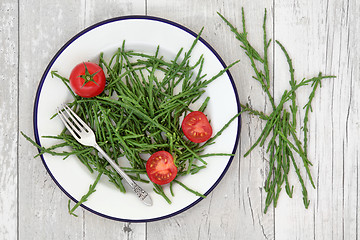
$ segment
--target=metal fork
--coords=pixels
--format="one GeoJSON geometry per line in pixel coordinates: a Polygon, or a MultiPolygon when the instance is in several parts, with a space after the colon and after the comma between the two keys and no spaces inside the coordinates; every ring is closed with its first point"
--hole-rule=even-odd
{"type": "Polygon", "coordinates": [[[152,206],[152,200],[147,192],[140,187],[114,162],[98,144],[96,141],[95,135],[91,128],[77,115],[75,113],[71,108],[64,104],[62,110],[57,109],[58,114],[60,118],[65,125],[68,130],[77,141],[81,144],[87,146],[94,147],[110,164],[120,175],[124,179],[125,179],[139,198],[145,205],[152,206]]]}

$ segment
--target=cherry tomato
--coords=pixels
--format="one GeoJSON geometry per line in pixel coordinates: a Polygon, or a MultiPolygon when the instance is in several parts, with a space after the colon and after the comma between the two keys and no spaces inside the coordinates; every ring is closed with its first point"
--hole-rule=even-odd
{"type": "Polygon", "coordinates": [[[185,117],[182,123],[182,129],[185,136],[191,141],[197,143],[201,143],[206,141],[211,138],[212,132],[212,128],[205,114],[199,111],[194,111],[185,116],[185,117]]]}
{"type": "Polygon", "coordinates": [[[89,98],[99,95],[103,91],[105,87],[106,79],[104,72],[100,66],[94,63],[90,62],[84,62],[75,66],[72,71],[69,78],[71,87],[76,94],[82,97],[89,98]]]}
{"type": "Polygon", "coordinates": [[[169,152],[165,151],[159,151],[151,155],[146,164],[146,168],[147,174],[149,178],[152,182],[157,184],[162,185],[169,183],[173,180],[175,179],[177,172],[177,168],[174,163],[173,157],[172,156],[169,152]]]}

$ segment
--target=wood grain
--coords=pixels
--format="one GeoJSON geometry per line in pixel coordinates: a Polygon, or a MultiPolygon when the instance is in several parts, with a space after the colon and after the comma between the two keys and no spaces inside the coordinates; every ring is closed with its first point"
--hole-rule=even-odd
{"type": "MultiPolygon", "coordinates": [[[[276,1],[275,8],[276,10],[274,38],[283,44],[291,56],[295,72],[295,77],[298,82],[304,78],[310,78],[318,75],[320,70],[326,75],[324,61],[322,55],[324,55],[323,40],[320,35],[322,15],[312,9],[319,9],[321,3],[316,3],[310,4],[299,1],[292,3],[285,1],[276,1]]],[[[305,209],[302,198],[302,189],[293,167],[290,169],[289,181],[294,187],[293,199],[289,198],[284,191],[279,201],[279,205],[276,210],[275,225],[276,239],[294,239],[311,239],[315,237],[315,230],[314,226],[315,216],[314,212],[316,201],[316,189],[313,189],[302,163],[300,157],[295,158],[299,167],[300,166],[301,174],[304,179],[310,202],[309,209],[305,209]],[[298,229],[306,229],[306,231],[298,231],[298,229]]],[[[279,46],[275,44],[275,78],[280,80],[275,82],[275,95],[280,97],[283,91],[290,88],[289,83],[290,77],[289,68],[285,56],[279,46]]],[[[301,128],[303,124],[304,111],[303,106],[307,103],[308,97],[311,91],[311,87],[306,87],[297,92],[297,102],[299,109],[297,116],[298,120],[298,126],[297,130],[299,138],[303,139],[301,128]]],[[[316,170],[318,162],[315,156],[317,150],[313,148],[313,139],[316,135],[314,130],[314,115],[310,112],[309,123],[309,159],[315,164],[310,169],[314,180],[318,178],[316,170]]],[[[329,89],[332,79],[326,82],[324,81],[322,90],[329,89]]],[[[313,103],[314,107],[319,100],[319,89],[313,103]]],[[[323,101],[330,101],[326,99],[320,99],[323,101]]]]}
{"type": "Polygon", "coordinates": [[[354,5],[356,1],[337,1],[336,3],[326,2],[326,6],[324,20],[324,30],[323,35],[326,54],[324,60],[324,65],[327,72],[333,72],[338,78],[331,82],[328,91],[321,90],[320,94],[321,101],[317,106],[320,110],[315,110],[319,117],[325,124],[318,127],[322,130],[317,136],[317,141],[321,142],[318,156],[319,185],[317,193],[317,200],[315,224],[318,228],[316,230],[315,235],[323,238],[344,239],[356,239],[358,234],[356,230],[359,227],[357,217],[359,210],[356,199],[354,199],[359,192],[357,185],[358,179],[358,160],[357,147],[353,145],[353,140],[349,141],[349,136],[356,137],[358,133],[358,127],[349,122],[350,117],[357,119],[360,117],[357,111],[353,111],[353,105],[356,100],[352,99],[354,89],[353,86],[353,75],[355,68],[359,75],[359,57],[352,54],[355,52],[359,53],[359,46],[353,44],[355,40],[354,37],[352,27],[357,25],[353,15],[359,5],[354,5]],[[328,136],[325,138],[319,138],[322,136],[328,136]],[[328,225],[332,226],[331,231],[328,225]],[[351,200],[350,196],[355,197],[351,200]]]}
{"type": "Polygon", "coordinates": [[[10,1],[2,1],[0,4],[0,65],[3,69],[0,72],[0,81],[1,85],[0,90],[0,159],[1,166],[0,169],[0,235],[6,239],[15,239],[17,235],[17,216],[18,212],[17,205],[18,190],[17,185],[18,181],[17,177],[18,157],[18,84],[17,78],[18,72],[18,30],[18,23],[17,19],[18,13],[18,6],[16,2],[10,1]]]}
{"type": "MultiPolygon", "coordinates": [[[[46,5],[36,1],[22,1],[20,5],[19,14],[20,55],[19,78],[19,85],[20,117],[19,128],[31,137],[33,133],[32,126],[32,112],[35,96],[37,86],[48,63],[60,47],[76,32],[80,31],[83,27],[83,14],[78,13],[82,8],[81,2],[68,1],[56,2],[50,2],[46,5]],[[66,27],[63,26],[66,21],[66,27]],[[73,12],[68,11],[72,9],[73,12]]],[[[83,229],[82,214],[80,211],[79,218],[73,218],[67,212],[67,199],[63,193],[54,183],[44,168],[40,158],[34,158],[37,152],[24,138],[20,138],[21,150],[19,158],[19,237],[21,239],[59,239],[60,237],[66,239],[80,239],[84,234],[83,229]]]]}
{"type": "MultiPolygon", "coordinates": [[[[109,0],[19,1],[1,0],[0,5],[0,79],[0,164],[0,239],[131,239],[135,240],[174,239],[360,239],[359,207],[360,203],[359,152],[357,142],[360,131],[360,105],[357,97],[360,90],[360,45],[359,2],[355,0],[286,1],[189,0],[109,0]],[[242,103],[247,103],[259,110],[270,112],[271,107],[257,82],[252,79],[252,69],[233,34],[215,12],[220,12],[237,27],[241,28],[241,7],[245,9],[249,41],[262,53],[262,25],[264,9],[268,10],[268,23],[267,28],[269,37],[281,41],[288,51],[293,61],[297,81],[319,73],[336,75],[337,79],[325,80],[315,96],[309,121],[309,157],[313,164],[311,170],[317,189],[312,189],[307,178],[306,182],[310,203],[309,209],[304,209],[301,194],[301,189],[294,171],[289,176],[295,188],[293,198],[289,199],[283,190],[276,208],[271,207],[267,214],[263,214],[265,198],[263,187],[268,169],[268,156],[264,148],[256,148],[246,159],[242,156],[256,140],[265,124],[256,117],[243,114],[242,121],[241,139],[237,153],[225,177],[208,197],[189,210],[166,220],[148,223],[124,223],[102,218],[82,209],[77,209],[78,219],[67,214],[67,197],[54,183],[44,168],[39,158],[34,159],[37,150],[19,134],[19,130],[33,136],[32,116],[33,106],[37,86],[48,63],[61,46],[74,35],[90,25],[112,17],[137,14],[158,16],[177,22],[196,32],[205,27],[203,38],[215,48],[227,65],[240,58],[240,62],[231,71],[242,103]]],[[[287,63],[278,46],[273,42],[270,51],[273,93],[277,102],[284,89],[288,88],[289,75],[287,63]]],[[[305,88],[298,92],[298,105],[303,106],[306,102],[311,88],[305,88]]],[[[299,110],[299,133],[304,114],[299,110]]]]}
{"type": "MultiPolygon", "coordinates": [[[[350,48],[359,53],[359,48],[349,43],[354,41],[350,28],[354,21],[350,17],[355,10],[354,1],[328,1],[310,2],[296,1],[292,3],[285,1],[276,1],[276,38],[288,44],[288,48],[294,60],[296,75],[299,81],[302,77],[308,78],[321,71],[325,74],[337,75],[337,79],[324,81],[322,87],[317,94],[313,104],[314,110],[310,117],[309,126],[309,157],[313,162],[312,173],[317,185],[315,191],[308,182],[307,186],[311,200],[311,204],[308,210],[301,211],[302,203],[298,197],[292,200],[287,199],[279,203],[280,207],[276,211],[276,239],[301,239],[357,239],[357,224],[358,202],[350,199],[356,199],[359,192],[358,185],[358,155],[356,149],[349,140],[349,136],[356,136],[356,127],[349,123],[350,116],[357,118],[359,113],[352,111],[353,81],[353,69],[359,68],[358,59],[350,53],[350,48]],[[299,231],[299,229],[306,229],[306,231],[299,231]],[[290,223],[287,219],[293,219],[290,223]]],[[[276,75],[281,79],[286,79],[285,64],[280,62],[285,60],[276,59],[276,75]]],[[[306,103],[309,90],[304,90],[298,102],[301,107],[306,103]]],[[[288,83],[281,83],[275,87],[282,89],[288,83]]],[[[276,56],[281,55],[280,51],[276,51],[276,56]]],[[[301,195],[299,187],[296,195],[301,195]]],[[[303,115],[299,114],[300,120],[303,115]]]]}

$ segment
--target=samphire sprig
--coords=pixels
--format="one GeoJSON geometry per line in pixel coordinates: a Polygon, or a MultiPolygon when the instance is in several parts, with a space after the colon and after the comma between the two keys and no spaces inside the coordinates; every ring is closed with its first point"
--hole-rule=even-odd
{"type": "Polygon", "coordinates": [[[321,80],[329,78],[335,78],[335,76],[324,76],[320,73],[315,77],[308,79],[304,79],[298,82],[295,79],[294,70],[291,59],[285,48],[279,41],[275,41],[285,55],[289,67],[290,79],[289,84],[291,88],[283,92],[280,102],[276,104],[270,90],[270,74],[268,62],[268,51],[271,41],[267,39],[266,24],[267,13],[265,8],[263,24],[263,57],[250,43],[247,38],[248,34],[246,27],[244,9],[242,9],[242,32],[232,25],[225,17],[218,13],[221,18],[229,27],[241,44],[241,47],[249,59],[254,72],[253,78],[261,84],[263,90],[271,103],[272,111],[270,115],[254,109],[248,104],[241,104],[242,111],[258,117],[266,122],[265,126],[256,141],[244,155],[246,158],[256,146],[262,147],[267,144],[266,150],[269,155],[269,169],[266,179],[264,189],[267,193],[265,201],[264,213],[266,213],[272,202],[275,208],[284,183],[285,185],[285,190],[288,196],[292,199],[294,186],[290,184],[288,176],[290,170],[290,166],[292,165],[300,183],[302,190],[303,201],[305,208],[308,208],[310,202],[306,186],[297,158],[301,159],[302,164],[305,170],[307,178],[310,182],[312,187],[316,188],[310,170],[312,163],[309,161],[307,152],[308,130],[308,117],[310,110],[312,112],[311,103],[315,96],[315,92],[320,85],[321,88],[321,80]],[[302,142],[299,138],[297,131],[297,117],[299,109],[296,100],[296,90],[300,88],[309,85],[313,88],[308,101],[304,107],[305,113],[301,129],[303,136],[302,142]],[[290,110],[285,108],[289,105],[290,110]]]}

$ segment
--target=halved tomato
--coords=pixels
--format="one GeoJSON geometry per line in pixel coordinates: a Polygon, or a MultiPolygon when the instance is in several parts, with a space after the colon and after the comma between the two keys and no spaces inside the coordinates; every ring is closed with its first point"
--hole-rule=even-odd
{"type": "Polygon", "coordinates": [[[212,128],[205,114],[199,111],[194,111],[185,116],[185,117],[182,123],[182,129],[185,136],[191,141],[197,143],[201,143],[207,141],[212,135],[212,128]]]}
{"type": "Polygon", "coordinates": [[[149,178],[152,182],[157,184],[162,185],[169,183],[173,180],[175,179],[177,172],[177,168],[174,163],[173,157],[172,156],[169,152],[165,151],[159,151],[151,155],[146,164],[146,168],[147,174],[149,178]]]}

